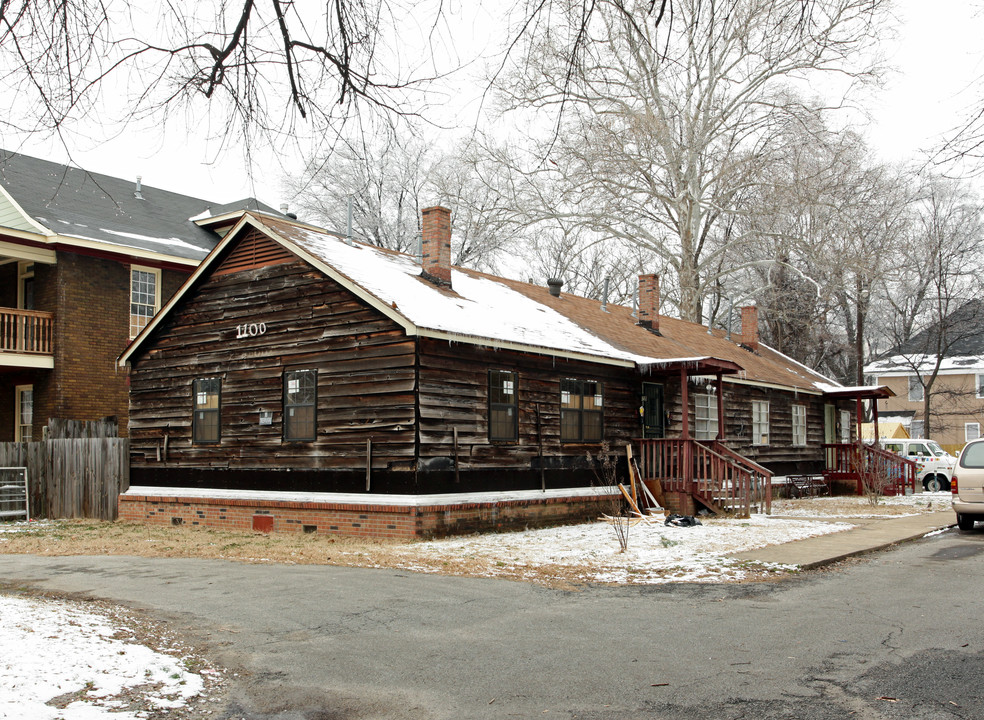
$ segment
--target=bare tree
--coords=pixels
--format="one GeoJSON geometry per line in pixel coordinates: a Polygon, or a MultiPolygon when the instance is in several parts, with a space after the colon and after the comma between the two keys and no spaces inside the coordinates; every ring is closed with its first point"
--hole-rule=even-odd
{"type": "MultiPolygon", "coordinates": [[[[935,389],[944,361],[954,355],[975,355],[980,324],[977,316],[980,310],[981,276],[984,246],[984,204],[962,183],[937,177],[928,177],[917,204],[913,242],[904,249],[904,261],[889,283],[888,299],[894,312],[893,337],[896,347],[888,353],[895,368],[906,368],[918,384],[923,404],[921,415],[927,437],[942,428],[933,426],[941,413],[934,410],[935,389]],[[975,345],[975,351],[961,350],[968,342],[975,345]]],[[[948,396],[947,405],[954,407],[956,399],[951,388],[944,388],[940,392],[948,396]]]]}
{"type": "MultiPolygon", "coordinates": [[[[564,194],[539,210],[543,221],[578,220],[602,235],[640,244],[660,257],[676,276],[680,316],[700,321],[704,295],[731,266],[720,259],[748,237],[727,233],[742,196],[774,157],[781,129],[825,110],[803,102],[788,88],[805,77],[836,70],[860,81],[874,76],[876,68],[859,60],[872,41],[885,4],[877,0],[824,0],[810,4],[810,24],[804,27],[798,0],[734,0],[715,3],[677,0],[667,21],[652,23],[642,9],[650,4],[599,0],[584,32],[588,38],[572,68],[567,47],[547,36],[532,49],[527,62],[504,82],[505,108],[567,109],[562,129],[534,149],[532,158],[547,160],[524,169],[565,190],[564,194]]],[[[566,18],[572,28],[581,28],[581,18],[573,11],[566,18]]]]}
{"type": "Polygon", "coordinates": [[[346,233],[351,209],[352,236],[362,242],[403,252],[417,252],[420,234],[420,210],[430,205],[443,204],[452,210],[452,264],[493,271],[503,251],[512,245],[517,231],[516,212],[495,187],[508,180],[466,146],[453,146],[445,153],[408,132],[402,135],[389,131],[346,143],[309,165],[305,173],[286,181],[286,189],[294,198],[297,209],[310,221],[346,233]]]}

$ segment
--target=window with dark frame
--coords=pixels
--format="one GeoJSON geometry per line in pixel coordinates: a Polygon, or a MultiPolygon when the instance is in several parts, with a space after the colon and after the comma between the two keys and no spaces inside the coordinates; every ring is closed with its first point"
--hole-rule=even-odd
{"type": "Polygon", "coordinates": [[[198,443],[218,443],[220,438],[221,386],[221,380],[217,378],[202,378],[194,380],[193,387],[194,402],[193,417],[193,442],[198,443]]]}
{"type": "Polygon", "coordinates": [[[488,395],[489,407],[489,441],[518,441],[518,396],[517,373],[508,371],[490,370],[489,375],[488,395]]]}
{"type": "Polygon", "coordinates": [[[317,405],[317,370],[288,370],[284,374],[284,390],[283,427],[285,440],[294,441],[310,441],[316,439],[317,429],[316,409],[317,405]]]}
{"type": "Polygon", "coordinates": [[[561,381],[561,442],[601,442],[603,438],[603,386],[600,382],[566,378],[561,381]]]}

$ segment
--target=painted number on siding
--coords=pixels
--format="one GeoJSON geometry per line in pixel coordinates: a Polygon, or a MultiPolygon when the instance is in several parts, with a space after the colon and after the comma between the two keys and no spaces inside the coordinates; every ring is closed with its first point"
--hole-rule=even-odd
{"type": "Polygon", "coordinates": [[[260,336],[266,333],[267,327],[265,323],[261,322],[262,323],[252,323],[237,325],[237,339],[260,336]]]}

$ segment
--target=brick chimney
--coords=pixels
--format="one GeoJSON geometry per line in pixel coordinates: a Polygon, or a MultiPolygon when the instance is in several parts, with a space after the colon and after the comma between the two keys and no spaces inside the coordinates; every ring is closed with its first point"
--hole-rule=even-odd
{"type": "Polygon", "coordinates": [[[438,285],[451,285],[451,210],[440,205],[422,209],[422,276],[438,285]]]}
{"type": "Polygon", "coordinates": [[[743,306],[741,309],[741,333],[744,345],[754,352],[758,350],[759,341],[758,326],[758,312],[756,306],[743,306]]]}
{"type": "Polygon", "coordinates": [[[638,325],[659,333],[659,319],[660,293],[659,276],[655,274],[638,275],[639,289],[638,325]]]}

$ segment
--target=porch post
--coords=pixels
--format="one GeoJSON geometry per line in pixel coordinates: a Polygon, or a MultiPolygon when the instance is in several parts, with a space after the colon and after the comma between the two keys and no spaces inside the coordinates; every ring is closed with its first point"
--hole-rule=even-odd
{"type": "Polygon", "coordinates": [[[723,441],[725,437],[725,427],[723,399],[722,373],[718,372],[716,375],[717,401],[718,428],[717,441],[723,441]]]}
{"type": "Polygon", "coordinates": [[[692,493],[694,472],[692,451],[693,447],[690,441],[689,422],[689,404],[688,381],[686,369],[682,366],[680,371],[681,387],[682,417],[682,434],[681,463],[683,486],[688,495],[692,493]]]}
{"type": "Polygon", "coordinates": [[[856,416],[857,438],[859,444],[863,444],[861,429],[863,417],[863,401],[860,395],[856,398],[856,416]]]}
{"type": "Polygon", "coordinates": [[[682,427],[681,438],[688,441],[690,436],[689,429],[689,406],[688,383],[686,369],[681,367],[680,373],[681,389],[681,403],[682,427]]]}
{"type": "Polygon", "coordinates": [[[877,402],[877,398],[873,397],[871,398],[872,408],[873,424],[875,443],[877,445],[880,439],[879,424],[879,418],[877,402]]]}

